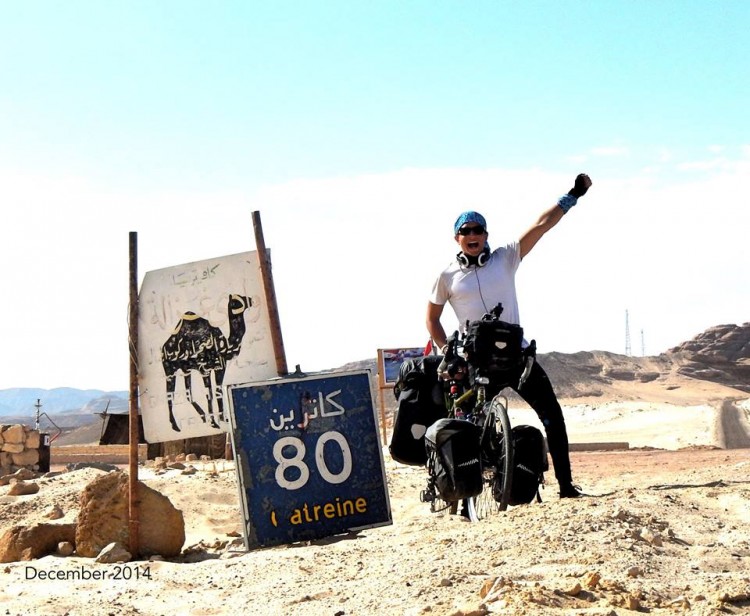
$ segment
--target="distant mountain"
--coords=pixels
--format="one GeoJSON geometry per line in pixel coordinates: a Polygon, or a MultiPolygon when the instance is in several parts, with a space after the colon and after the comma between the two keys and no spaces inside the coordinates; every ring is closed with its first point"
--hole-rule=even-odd
{"type": "Polygon", "coordinates": [[[97,412],[103,412],[109,402],[109,412],[122,412],[127,410],[129,394],[125,391],[82,390],[70,388],[41,389],[37,388],[13,388],[0,390],[0,418],[10,416],[34,417],[36,413],[35,405],[39,399],[41,406],[41,412],[45,412],[51,415],[58,414],[89,414],[97,412]]]}
{"type": "MultiPolygon", "coordinates": [[[[720,325],[708,329],[694,338],[658,356],[635,357],[600,351],[582,352],[567,354],[554,352],[539,355],[539,360],[549,375],[560,398],[577,398],[589,396],[623,396],[622,384],[646,384],[655,381],[665,382],[665,390],[675,389],[680,385],[670,379],[683,378],[713,383],[750,394],[750,322],[742,325],[720,325]]],[[[50,415],[57,425],[68,427],[81,426],[99,419],[95,414],[105,411],[119,413],[127,412],[129,393],[124,391],[81,390],[69,388],[45,389],[15,388],[0,390],[0,423],[27,423],[35,417],[37,400],[41,401],[42,411],[50,415]]],[[[342,371],[370,370],[374,389],[378,391],[376,358],[371,358],[345,364],[335,370],[342,371]]],[[[392,395],[389,391],[384,398],[389,411],[396,405],[392,395]]]]}

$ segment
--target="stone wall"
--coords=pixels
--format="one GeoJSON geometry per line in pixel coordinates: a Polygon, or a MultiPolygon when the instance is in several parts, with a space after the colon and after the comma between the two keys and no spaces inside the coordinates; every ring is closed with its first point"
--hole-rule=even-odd
{"type": "Polygon", "coordinates": [[[20,468],[27,468],[31,470],[39,470],[39,450],[42,438],[39,431],[20,424],[14,425],[0,425],[0,475],[14,472],[20,468]]]}

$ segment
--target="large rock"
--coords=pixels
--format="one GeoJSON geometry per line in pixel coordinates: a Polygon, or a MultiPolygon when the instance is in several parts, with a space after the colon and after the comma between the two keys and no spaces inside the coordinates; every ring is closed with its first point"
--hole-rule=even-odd
{"type": "Polygon", "coordinates": [[[55,552],[59,543],[64,542],[74,543],[76,531],[75,524],[57,524],[42,523],[31,526],[25,526],[21,525],[12,527],[0,537],[0,564],[22,560],[31,560],[55,552]]]}
{"type": "MultiPolygon", "coordinates": [[[[115,471],[99,477],[87,485],[81,495],[76,536],[76,550],[79,556],[96,557],[109,544],[116,542],[129,546],[129,479],[127,474],[121,471],[115,471]]],[[[184,520],[181,512],[174,507],[167,497],[138,481],[139,519],[139,552],[141,556],[161,555],[167,557],[179,555],[185,540],[184,520]]]]}
{"type": "Polygon", "coordinates": [[[670,350],[674,352],[690,352],[698,359],[726,362],[734,362],[750,358],[750,322],[742,325],[728,324],[720,325],[710,328],[699,334],[689,341],[685,342],[670,350]]]}
{"type": "Polygon", "coordinates": [[[12,456],[13,464],[17,466],[35,466],[39,461],[39,453],[37,449],[29,449],[27,448],[21,452],[13,453],[12,456]]]}
{"type": "Polygon", "coordinates": [[[25,447],[28,449],[39,449],[41,442],[40,431],[31,429],[26,433],[25,447]]]}
{"type": "Polygon", "coordinates": [[[16,424],[5,428],[2,433],[4,443],[19,444],[23,444],[25,440],[25,433],[24,428],[21,424],[16,424]]]}
{"type": "Polygon", "coordinates": [[[25,447],[22,443],[15,443],[6,441],[2,445],[2,451],[12,454],[16,453],[20,453],[24,451],[25,447]]]}

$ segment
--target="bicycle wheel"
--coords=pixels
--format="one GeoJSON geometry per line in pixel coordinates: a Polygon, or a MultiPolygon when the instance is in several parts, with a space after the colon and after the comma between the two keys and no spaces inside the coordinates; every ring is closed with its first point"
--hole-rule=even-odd
{"type": "Polygon", "coordinates": [[[499,396],[485,405],[483,415],[484,419],[480,445],[482,465],[483,483],[482,491],[467,501],[468,518],[474,523],[508,508],[512,478],[512,445],[510,437],[510,423],[505,404],[499,396]]]}
{"type": "Polygon", "coordinates": [[[510,501],[512,482],[513,451],[510,422],[504,397],[497,395],[491,400],[488,416],[494,420],[495,432],[498,438],[493,444],[494,454],[494,464],[495,470],[491,492],[493,499],[497,504],[498,510],[503,511],[507,509],[510,501]]]}

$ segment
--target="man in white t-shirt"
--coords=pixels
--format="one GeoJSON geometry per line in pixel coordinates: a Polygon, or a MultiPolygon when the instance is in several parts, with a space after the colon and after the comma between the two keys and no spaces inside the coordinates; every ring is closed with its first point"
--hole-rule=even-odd
{"type": "MultiPolygon", "coordinates": [[[[532,249],[543,235],[558,223],[586,192],[592,183],[587,175],[579,174],[573,188],[540,216],[537,222],[524,233],[519,240],[493,250],[489,247],[486,221],[482,215],[473,211],[463,212],[454,223],[454,234],[460,250],[453,262],[442,272],[434,284],[427,311],[426,325],[432,339],[439,348],[444,349],[448,338],[440,321],[446,302],[450,303],[463,331],[467,322],[479,320],[499,303],[503,306],[501,320],[520,325],[520,321],[515,284],[515,274],[522,260],[532,249]]],[[[518,393],[537,413],[546,431],[548,444],[560,490],[560,498],[574,498],[583,495],[579,487],[573,485],[568,448],[568,440],[563,413],[548,377],[540,365],[536,362],[529,377],[518,393]]]]}

